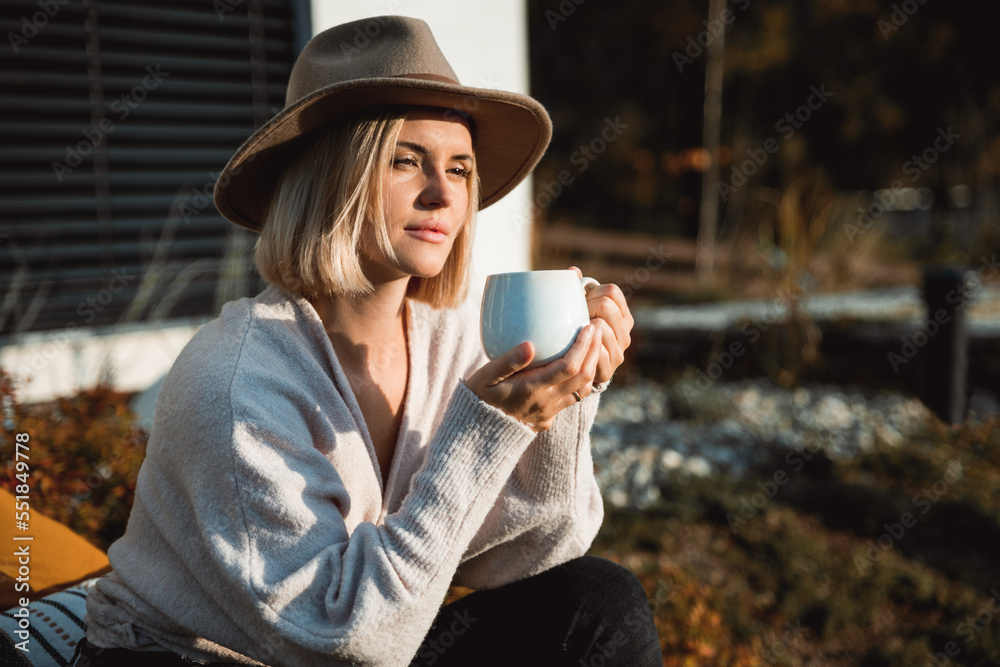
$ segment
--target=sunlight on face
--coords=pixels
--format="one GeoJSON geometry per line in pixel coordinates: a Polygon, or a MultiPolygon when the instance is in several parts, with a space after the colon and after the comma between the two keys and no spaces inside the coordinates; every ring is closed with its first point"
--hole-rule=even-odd
{"type": "Polygon", "coordinates": [[[432,277],[440,273],[464,221],[469,205],[470,180],[473,176],[474,154],[471,135],[466,121],[438,109],[417,109],[412,112],[403,123],[394,152],[390,170],[385,176],[388,195],[386,205],[387,232],[391,246],[396,254],[396,261],[391,261],[370,242],[364,245],[374,281],[399,279],[407,276],[432,277]]]}

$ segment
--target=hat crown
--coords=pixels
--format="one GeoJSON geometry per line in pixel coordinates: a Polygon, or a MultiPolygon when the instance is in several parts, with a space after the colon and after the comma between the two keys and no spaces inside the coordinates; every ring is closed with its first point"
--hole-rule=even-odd
{"type": "Polygon", "coordinates": [[[297,59],[291,73],[286,95],[286,107],[326,87],[355,80],[406,77],[441,80],[458,83],[457,77],[441,51],[426,22],[419,19],[397,16],[383,16],[351,22],[331,28],[317,34],[306,46],[297,59]]]}

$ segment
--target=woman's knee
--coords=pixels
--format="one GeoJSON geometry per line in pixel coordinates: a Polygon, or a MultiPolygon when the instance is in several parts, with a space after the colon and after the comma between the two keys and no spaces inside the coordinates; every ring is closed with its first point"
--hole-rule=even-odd
{"type": "Polygon", "coordinates": [[[573,665],[648,667],[661,664],[660,645],[646,594],[639,580],[630,570],[607,559],[586,556],[565,564],[565,575],[574,581],[580,603],[575,617],[572,644],[577,655],[573,665]]]}
{"type": "Polygon", "coordinates": [[[627,607],[648,606],[648,600],[640,581],[629,569],[608,559],[588,555],[570,561],[563,565],[567,578],[588,597],[595,597],[627,607]]]}

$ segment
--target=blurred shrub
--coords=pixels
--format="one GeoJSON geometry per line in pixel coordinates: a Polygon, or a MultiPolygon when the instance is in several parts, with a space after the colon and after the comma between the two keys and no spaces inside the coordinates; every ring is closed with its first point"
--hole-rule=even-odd
{"type": "Polygon", "coordinates": [[[18,403],[15,382],[0,368],[0,398],[3,408],[3,439],[0,445],[0,457],[6,464],[0,472],[0,486],[12,491],[18,483],[12,463],[15,457],[13,433],[27,433],[30,437],[30,466],[31,508],[66,525],[96,546],[105,550],[124,532],[133,499],[138,472],[144,456],[147,435],[137,424],[137,419],[128,407],[128,395],[105,386],[82,390],[75,395],[32,406],[18,403]]]}
{"type": "Polygon", "coordinates": [[[933,664],[932,657],[952,642],[959,652],[948,665],[1000,665],[1000,476],[1000,415],[954,428],[930,422],[925,432],[896,444],[881,441],[857,457],[831,460],[821,469],[805,468],[749,520],[732,528],[725,515],[754,493],[773,470],[759,470],[739,480],[725,475],[686,480],[679,476],[661,489],[662,503],[646,511],[610,510],[594,544],[594,553],[619,560],[639,575],[653,609],[667,665],[884,665],[890,667],[933,664]],[[916,518],[903,531],[900,523],[903,511],[916,518]]]}

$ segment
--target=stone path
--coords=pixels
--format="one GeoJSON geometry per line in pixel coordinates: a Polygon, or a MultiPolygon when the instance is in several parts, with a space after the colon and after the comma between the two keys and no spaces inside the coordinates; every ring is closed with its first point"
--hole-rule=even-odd
{"type": "MultiPolygon", "coordinates": [[[[756,462],[797,456],[794,452],[815,452],[821,449],[831,458],[850,456],[873,446],[878,441],[894,446],[924,429],[932,414],[917,398],[896,393],[864,391],[851,387],[815,386],[790,390],[760,379],[729,383],[717,383],[707,390],[698,390],[691,381],[682,381],[670,387],[644,380],[628,386],[610,386],[603,396],[592,434],[592,450],[597,478],[606,500],[614,506],[648,507],[660,498],[659,484],[676,483],[677,476],[742,475],[756,462]]],[[[972,420],[1000,411],[1000,402],[992,395],[973,395],[972,420]]]]}

